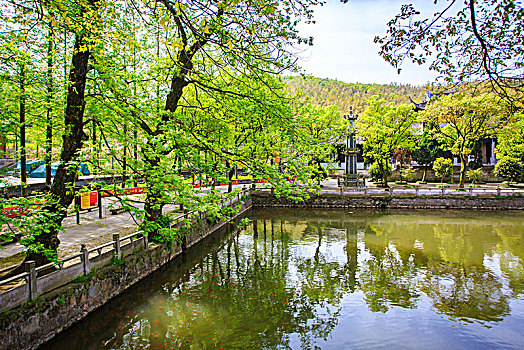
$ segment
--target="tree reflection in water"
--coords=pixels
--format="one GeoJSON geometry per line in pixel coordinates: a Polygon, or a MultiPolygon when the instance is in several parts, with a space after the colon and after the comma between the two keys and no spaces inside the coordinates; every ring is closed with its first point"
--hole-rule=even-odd
{"type": "Polygon", "coordinates": [[[192,251],[153,278],[141,283],[102,312],[103,316],[93,316],[85,322],[87,328],[102,325],[102,330],[83,338],[73,331],[65,343],[96,344],[93,348],[220,348],[314,348],[320,339],[328,342],[344,311],[344,300],[353,295],[361,295],[370,312],[387,313],[394,308],[417,309],[424,300],[430,303],[434,312],[463,323],[472,321],[490,328],[510,314],[510,299],[519,297],[523,289],[523,253],[524,220],[520,218],[502,218],[448,213],[415,215],[381,212],[358,212],[350,215],[337,211],[316,211],[266,210],[253,212],[251,224],[245,229],[199,246],[199,251],[192,251]]]}

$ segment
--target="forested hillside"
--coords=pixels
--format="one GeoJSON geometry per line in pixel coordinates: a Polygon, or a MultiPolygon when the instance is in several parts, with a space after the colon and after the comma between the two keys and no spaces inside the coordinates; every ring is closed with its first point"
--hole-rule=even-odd
{"type": "Polygon", "coordinates": [[[387,85],[373,84],[347,83],[329,79],[324,79],[313,77],[290,77],[286,79],[290,94],[298,94],[303,101],[307,100],[313,104],[326,106],[331,105],[336,105],[341,113],[347,113],[351,105],[359,114],[365,109],[366,101],[369,97],[378,95],[388,101],[398,103],[410,103],[409,99],[410,97],[416,102],[422,102],[427,87],[422,86],[418,86],[391,84],[387,85]]]}

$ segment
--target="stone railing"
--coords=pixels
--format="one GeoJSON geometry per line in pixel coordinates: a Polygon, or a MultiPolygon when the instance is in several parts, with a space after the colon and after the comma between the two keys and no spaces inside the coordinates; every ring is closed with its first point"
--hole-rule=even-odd
{"type": "MultiPolygon", "coordinates": [[[[354,188],[322,188],[321,190],[312,192],[319,195],[330,194],[361,196],[367,197],[370,196],[426,196],[470,196],[493,197],[498,196],[502,197],[515,196],[524,196],[524,189],[520,189],[510,188],[506,189],[498,187],[493,189],[479,188],[469,188],[460,190],[456,188],[421,188],[417,187],[413,188],[396,188],[382,189],[363,187],[358,187],[354,188]]],[[[257,191],[274,193],[274,188],[270,187],[263,188],[259,188],[257,191]]]]}
{"type": "Polygon", "coordinates": [[[0,281],[0,288],[13,285],[16,287],[0,292],[0,312],[7,310],[28,301],[35,300],[42,294],[66,284],[81,276],[89,274],[92,269],[109,264],[115,258],[121,258],[131,253],[139,247],[143,249],[148,247],[147,236],[142,236],[142,232],[137,232],[121,238],[118,233],[113,234],[113,241],[98,246],[92,249],[86,249],[85,243],[81,245],[80,252],[62,259],[58,265],[52,263],[36,267],[34,261],[29,261],[25,263],[25,272],[16,276],[0,281]],[[57,269],[51,273],[46,273],[47,271],[57,269]]]}
{"type": "MultiPolygon", "coordinates": [[[[0,313],[9,310],[26,302],[36,300],[38,296],[60,287],[89,274],[93,270],[120,260],[136,251],[150,248],[147,236],[141,231],[122,237],[117,233],[113,234],[113,240],[104,244],[95,247],[91,249],[87,249],[85,244],[82,244],[79,253],[63,258],[58,265],[53,263],[37,267],[34,261],[25,262],[25,272],[7,279],[0,280],[0,313]]],[[[177,228],[186,220],[192,218],[202,218],[204,213],[187,211],[171,222],[170,228],[177,228]]],[[[249,191],[243,190],[234,197],[222,202],[221,206],[232,206],[240,201],[249,191]]],[[[0,273],[12,269],[12,267],[0,271],[0,273]]]]}
{"type": "Polygon", "coordinates": [[[309,192],[309,197],[299,202],[274,195],[274,189],[266,188],[252,192],[252,202],[254,208],[274,207],[297,208],[314,208],[321,209],[325,208],[342,209],[434,209],[487,210],[524,210],[524,192],[516,189],[469,189],[460,191],[456,189],[444,188],[440,189],[428,188],[417,188],[405,189],[393,188],[385,190],[365,188],[359,189],[353,189],[323,188],[322,190],[309,192]]]}

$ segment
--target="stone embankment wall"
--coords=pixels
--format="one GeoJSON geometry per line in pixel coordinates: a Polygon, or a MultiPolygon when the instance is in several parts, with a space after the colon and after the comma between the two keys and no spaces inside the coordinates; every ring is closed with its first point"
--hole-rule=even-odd
{"type": "Polygon", "coordinates": [[[205,219],[194,224],[191,230],[182,243],[171,246],[149,244],[148,249],[139,251],[125,257],[121,260],[85,275],[66,285],[41,296],[36,300],[17,307],[0,315],[0,349],[33,349],[51,339],[57,334],[81,319],[130,287],[179,255],[183,250],[188,249],[205,238],[225,228],[232,222],[240,219],[251,206],[251,199],[247,198],[238,214],[226,221],[219,222],[214,224],[205,219]]]}
{"type": "Polygon", "coordinates": [[[485,210],[524,210],[524,197],[481,197],[464,195],[426,196],[393,196],[385,195],[377,196],[326,194],[320,196],[312,195],[310,199],[303,202],[298,203],[277,197],[267,192],[258,192],[252,193],[253,208],[274,207],[313,208],[371,208],[394,209],[462,209],[485,210]]]}

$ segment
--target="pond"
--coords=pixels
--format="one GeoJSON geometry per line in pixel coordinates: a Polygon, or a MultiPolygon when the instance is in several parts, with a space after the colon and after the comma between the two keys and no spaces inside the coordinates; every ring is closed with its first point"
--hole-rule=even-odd
{"type": "Polygon", "coordinates": [[[239,349],[277,348],[306,349],[390,348],[437,349],[521,348],[524,341],[524,214],[508,212],[420,211],[379,211],[253,210],[249,216],[253,222],[243,230],[232,230],[207,240],[112,301],[44,346],[49,349],[140,349],[144,348],[239,349]]]}

